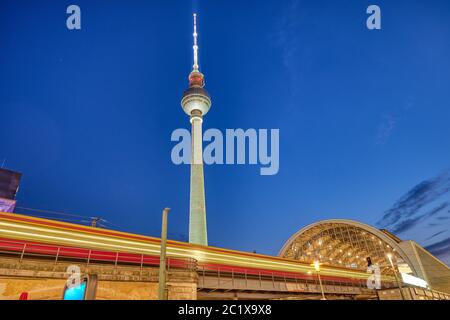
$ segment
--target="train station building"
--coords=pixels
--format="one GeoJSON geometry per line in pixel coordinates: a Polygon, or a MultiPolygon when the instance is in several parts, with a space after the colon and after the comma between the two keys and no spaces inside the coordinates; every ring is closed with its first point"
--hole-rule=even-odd
{"type": "Polygon", "coordinates": [[[296,260],[307,263],[318,261],[328,265],[353,269],[364,269],[368,267],[368,257],[371,263],[380,267],[381,274],[394,276],[394,270],[398,270],[399,277],[405,274],[413,276],[425,281],[429,288],[440,291],[450,292],[450,270],[448,266],[414,241],[410,240],[402,240],[386,230],[380,230],[366,224],[357,221],[336,219],[316,222],[301,229],[289,238],[283,246],[279,253],[280,257],[296,260]]]}
{"type": "MultiPolygon", "coordinates": [[[[398,299],[429,299],[450,300],[450,268],[413,241],[403,241],[388,232],[352,220],[324,220],[302,228],[288,239],[277,256],[265,255],[169,240],[167,244],[167,294],[169,299],[398,299]],[[381,285],[379,289],[368,288],[368,279],[371,275],[367,270],[369,260],[371,265],[377,266],[381,274],[381,285]]],[[[86,289],[86,297],[93,299],[157,299],[160,239],[146,236],[11,213],[0,212],[0,299],[63,299],[69,270],[78,269],[86,289]]]]}

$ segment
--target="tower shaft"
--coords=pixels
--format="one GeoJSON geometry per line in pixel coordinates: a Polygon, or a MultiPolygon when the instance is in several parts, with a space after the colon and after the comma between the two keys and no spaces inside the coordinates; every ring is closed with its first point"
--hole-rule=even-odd
{"type": "Polygon", "coordinates": [[[202,149],[202,117],[195,116],[191,118],[192,127],[191,130],[192,143],[191,154],[191,165],[190,188],[190,208],[189,231],[189,242],[192,243],[204,245],[208,245],[207,236],[206,213],[204,179],[202,149]]]}

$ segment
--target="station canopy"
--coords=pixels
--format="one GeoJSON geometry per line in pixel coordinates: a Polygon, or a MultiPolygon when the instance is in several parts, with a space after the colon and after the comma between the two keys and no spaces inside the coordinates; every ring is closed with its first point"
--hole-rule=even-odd
{"type": "Polygon", "coordinates": [[[407,273],[414,274],[407,256],[398,245],[401,240],[384,230],[379,230],[368,225],[354,221],[348,220],[325,220],[308,226],[295,233],[284,245],[279,253],[280,257],[297,260],[306,263],[312,263],[316,260],[325,265],[328,265],[363,270],[367,270],[368,266],[368,258],[370,258],[371,263],[379,266],[382,274],[390,275],[394,273],[388,257],[391,254],[393,263],[398,267],[399,271],[407,273]]]}

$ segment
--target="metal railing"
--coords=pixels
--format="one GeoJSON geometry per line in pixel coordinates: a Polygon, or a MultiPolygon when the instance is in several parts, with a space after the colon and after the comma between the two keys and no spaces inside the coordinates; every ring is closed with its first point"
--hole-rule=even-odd
{"type": "MultiPolygon", "coordinates": [[[[140,267],[141,269],[145,267],[159,267],[159,256],[154,256],[142,254],[129,253],[116,251],[105,251],[83,248],[77,248],[57,245],[43,244],[1,239],[0,242],[0,255],[18,258],[20,265],[26,257],[28,259],[34,258],[52,260],[56,266],[57,262],[68,261],[76,261],[81,264],[88,266],[92,264],[112,264],[116,267],[122,265],[140,267]]],[[[197,271],[197,263],[195,259],[182,257],[167,257],[167,271],[177,270],[192,271],[197,271]]]]}
{"type": "MultiPolygon", "coordinates": [[[[318,278],[315,274],[288,273],[268,270],[260,271],[255,270],[229,267],[209,266],[198,265],[198,289],[216,290],[220,289],[231,290],[252,290],[306,292],[320,292],[320,286],[318,278]]],[[[374,291],[367,288],[366,280],[362,279],[341,279],[335,278],[331,280],[326,278],[322,278],[325,293],[348,294],[373,293],[374,291]]],[[[388,286],[387,282],[384,287],[388,286]]]]}

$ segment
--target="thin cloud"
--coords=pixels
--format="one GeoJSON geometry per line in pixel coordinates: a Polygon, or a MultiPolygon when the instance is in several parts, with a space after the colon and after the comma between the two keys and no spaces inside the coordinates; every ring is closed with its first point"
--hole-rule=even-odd
{"type": "Polygon", "coordinates": [[[398,118],[391,115],[384,115],[382,120],[378,128],[378,131],[376,139],[376,143],[381,145],[386,143],[390,137],[393,131],[397,124],[398,120],[398,118]]]}
{"type": "Polygon", "coordinates": [[[431,227],[440,226],[440,224],[434,223],[429,223],[428,226],[431,227]]]}
{"type": "Polygon", "coordinates": [[[399,234],[404,233],[414,228],[418,232],[424,236],[423,241],[430,243],[425,248],[438,257],[448,262],[448,255],[450,252],[450,238],[434,243],[431,241],[443,236],[448,229],[447,225],[450,218],[448,214],[450,205],[450,201],[443,201],[443,197],[448,197],[450,189],[450,171],[448,170],[433,178],[425,180],[415,186],[398,200],[394,204],[391,208],[386,211],[383,216],[376,224],[379,228],[387,229],[394,233],[399,234]],[[423,224],[426,219],[431,219],[428,223],[423,224]],[[433,208],[425,212],[424,208],[433,208]]]}
{"type": "Polygon", "coordinates": [[[390,209],[386,211],[381,220],[378,221],[377,225],[383,228],[394,230],[403,224],[407,224],[407,220],[410,219],[414,220],[413,216],[417,214],[420,209],[434,201],[438,198],[446,193],[450,191],[450,171],[446,171],[436,177],[422,182],[414,187],[397,201],[390,209]]]}
{"type": "Polygon", "coordinates": [[[450,237],[443,240],[433,244],[426,247],[425,248],[433,254],[438,256],[441,255],[448,254],[450,251],[450,237]]]}
{"type": "Polygon", "coordinates": [[[302,74],[299,70],[303,67],[302,62],[308,60],[302,58],[306,54],[305,45],[301,38],[299,31],[301,28],[302,23],[304,23],[306,13],[300,9],[301,0],[293,0],[283,5],[282,10],[283,13],[278,21],[274,31],[269,36],[269,40],[271,45],[281,50],[281,59],[283,67],[287,70],[288,75],[287,84],[292,95],[295,96],[299,94],[299,86],[296,84],[301,80],[302,74]]]}
{"type": "Polygon", "coordinates": [[[440,231],[427,238],[426,240],[429,240],[436,237],[437,236],[447,231],[445,230],[441,230],[443,231],[440,231]]]}
{"type": "Polygon", "coordinates": [[[405,102],[398,107],[393,110],[388,114],[383,115],[377,130],[376,139],[376,144],[381,145],[385,144],[389,140],[398,124],[398,123],[404,116],[414,105],[414,96],[408,96],[405,102]]]}
{"type": "Polygon", "coordinates": [[[419,223],[424,220],[431,217],[445,209],[447,206],[448,208],[448,203],[445,202],[432,210],[431,211],[414,218],[408,219],[402,221],[393,228],[392,227],[392,232],[400,234],[412,228],[419,223]]]}

